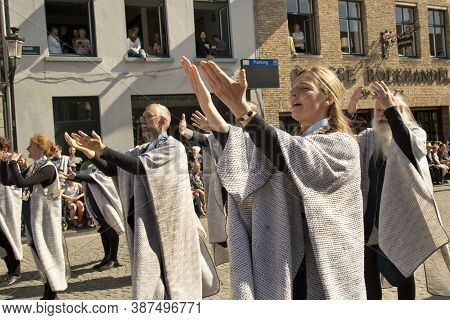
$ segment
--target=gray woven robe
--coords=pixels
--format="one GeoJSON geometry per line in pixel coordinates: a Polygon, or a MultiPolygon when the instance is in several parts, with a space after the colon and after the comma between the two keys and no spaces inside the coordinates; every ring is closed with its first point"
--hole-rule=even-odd
{"type": "Polygon", "coordinates": [[[215,139],[213,135],[208,135],[209,148],[203,148],[203,176],[205,188],[207,211],[208,235],[209,242],[212,246],[214,255],[214,262],[216,266],[228,262],[229,258],[228,248],[224,248],[223,244],[227,242],[228,238],[226,230],[227,213],[222,195],[222,185],[216,170],[217,162],[223,152],[219,142],[215,139]]]}
{"type": "MultiPolygon", "coordinates": [[[[23,249],[21,239],[21,218],[22,198],[21,189],[17,188],[14,186],[5,186],[0,183],[0,228],[6,236],[13,250],[15,258],[18,260],[23,260],[23,249]]],[[[0,252],[0,257],[4,256],[0,252]]]]}
{"type": "Polygon", "coordinates": [[[217,168],[223,184],[229,193],[228,223],[230,256],[230,280],[233,299],[292,299],[294,278],[304,257],[306,263],[307,299],[365,299],[364,266],[363,206],[360,185],[360,168],[357,142],[350,136],[340,133],[293,137],[277,129],[278,140],[288,168],[288,173],[283,173],[275,169],[268,159],[253,144],[250,138],[240,128],[230,127],[229,138],[217,168]]]}
{"type": "MultiPolygon", "coordinates": [[[[32,239],[27,231],[28,243],[34,242],[37,251],[37,255],[32,249],[33,256],[39,272],[43,281],[47,281],[53,291],[64,291],[67,287],[67,279],[70,273],[63,246],[63,239],[61,223],[61,197],[59,180],[57,177],[52,184],[44,189],[41,184],[34,185],[30,200],[32,239]]],[[[43,166],[52,166],[57,173],[56,168],[51,162],[47,162],[43,166]]]]}
{"type": "MultiPolygon", "coordinates": [[[[379,225],[377,237],[379,246],[386,256],[406,278],[411,276],[418,267],[440,247],[440,258],[446,269],[442,270],[447,274],[441,274],[449,279],[450,261],[448,250],[448,237],[443,228],[438,208],[433,195],[433,187],[426,156],[426,134],[424,130],[418,127],[408,127],[413,152],[418,164],[420,172],[416,170],[414,166],[393,139],[386,156],[386,168],[380,204],[379,225]]],[[[364,211],[366,210],[369,187],[369,179],[368,175],[370,160],[374,151],[374,133],[373,129],[367,129],[358,136],[361,154],[362,182],[362,187],[364,199],[364,211]]],[[[428,274],[433,270],[427,270],[428,274]]]]}
{"type": "MultiPolygon", "coordinates": [[[[189,300],[202,298],[202,267],[213,267],[211,262],[202,261],[202,252],[199,241],[199,223],[194,209],[187,166],[187,156],[183,145],[174,138],[170,137],[157,146],[154,150],[140,154],[143,146],[136,147],[125,154],[139,158],[146,169],[147,175],[136,176],[118,168],[118,180],[119,192],[124,214],[129,212],[131,195],[134,199],[135,217],[134,233],[126,223],[126,231],[132,267],[132,293],[133,299],[177,299],[189,300]]],[[[210,285],[218,286],[216,276],[211,276],[203,280],[208,280],[210,285]]]]}
{"type": "MultiPolygon", "coordinates": [[[[89,188],[96,203],[108,225],[114,229],[117,233],[119,235],[125,232],[122,209],[122,206],[116,188],[112,179],[106,176],[101,171],[97,170],[89,174],[97,183],[89,183],[89,188]]],[[[89,201],[85,202],[88,212],[94,212],[89,201]]],[[[100,228],[100,225],[93,213],[91,216],[96,224],[97,228],[100,228]]],[[[84,182],[84,189],[86,189],[86,182],[84,182]]]]}

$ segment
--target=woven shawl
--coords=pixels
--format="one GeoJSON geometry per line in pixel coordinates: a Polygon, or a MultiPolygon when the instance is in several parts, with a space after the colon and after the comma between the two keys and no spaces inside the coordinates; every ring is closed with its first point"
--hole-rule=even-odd
{"type": "Polygon", "coordinates": [[[23,249],[21,239],[21,207],[22,209],[21,189],[19,189],[14,186],[5,186],[0,183],[0,229],[2,230],[13,250],[15,258],[18,260],[23,260],[23,249]]]}
{"type": "Polygon", "coordinates": [[[226,229],[227,214],[222,195],[222,185],[219,177],[216,171],[216,164],[222,153],[222,149],[219,142],[215,139],[213,135],[208,135],[209,148],[203,148],[203,177],[204,181],[207,207],[208,239],[212,247],[216,266],[225,263],[229,261],[229,255],[228,248],[223,246],[228,240],[226,229]]]}
{"type": "MultiPolygon", "coordinates": [[[[94,199],[104,218],[108,225],[114,229],[119,235],[125,232],[122,209],[122,206],[115,186],[112,179],[106,176],[101,171],[97,170],[89,174],[95,181],[97,183],[89,183],[89,188],[92,194],[92,198],[94,199]]],[[[88,212],[94,212],[88,200],[85,202],[88,212]]],[[[100,226],[94,215],[91,215],[95,222],[98,229],[100,226]]],[[[86,182],[84,182],[84,187],[86,190],[86,182]]]]}
{"type": "MultiPolygon", "coordinates": [[[[67,287],[67,278],[69,274],[67,259],[63,246],[63,239],[61,223],[61,197],[59,189],[59,180],[57,177],[52,184],[44,189],[41,184],[34,185],[30,200],[32,237],[27,233],[28,243],[34,242],[37,252],[32,251],[38,270],[44,282],[48,281],[53,291],[64,291],[67,287]]],[[[51,162],[47,162],[42,168],[46,166],[52,166],[57,173],[56,168],[51,162]]]]}
{"type": "MultiPolygon", "coordinates": [[[[387,257],[405,277],[409,277],[427,258],[440,248],[441,257],[448,271],[450,267],[450,261],[448,253],[448,237],[443,228],[438,208],[433,195],[433,188],[426,156],[426,132],[417,126],[408,128],[414,155],[419,167],[419,173],[393,139],[386,156],[386,167],[382,193],[380,201],[380,207],[378,237],[379,246],[387,257]]],[[[374,133],[373,129],[367,129],[357,137],[361,152],[362,186],[364,201],[364,210],[366,209],[369,186],[369,179],[368,174],[370,159],[374,151],[374,133]]]]}
{"type": "MultiPolygon", "coordinates": [[[[199,239],[199,223],[194,209],[187,166],[187,156],[183,145],[173,138],[169,137],[154,149],[139,155],[143,147],[137,147],[127,152],[130,156],[139,157],[146,170],[146,175],[136,176],[118,168],[118,176],[119,194],[122,202],[123,212],[128,214],[132,195],[134,200],[135,216],[135,222],[134,233],[126,223],[126,231],[132,265],[132,293],[133,299],[178,299],[189,300],[202,298],[202,267],[213,267],[211,262],[202,261],[201,251],[199,239]]],[[[210,280],[212,285],[217,286],[217,277],[212,277],[203,278],[210,280]]]]}
{"type": "Polygon", "coordinates": [[[363,254],[364,250],[362,197],[360,187],[360,169],[357,142],[349,136],[341,133],[303,137],[293,137],[277,129],[278,140],[288,167],[288,173],[279,172],[252,142],[248,135],[238,128],[230,127],[229,139],[219,162],[217,170],[223,184],[229,193],[228,221],[230,257],[230,275],[232,299],[292,299],[293,283],[301,262],[305,258],[306,265],[307,299],[365,299],[364,271],[363,254]]]}

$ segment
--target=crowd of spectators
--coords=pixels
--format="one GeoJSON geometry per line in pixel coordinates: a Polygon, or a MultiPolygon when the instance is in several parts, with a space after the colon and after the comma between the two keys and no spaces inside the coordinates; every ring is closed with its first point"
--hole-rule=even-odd
{"type": "Polygon", "coordinates": [[[58,27],[56,26],[51,27],[49,31],[48,40],[49,54],[70,54],[85,55],[89,55],[93,54],[91,40],[87,38],[87,30],[84,28],[75,28],[71,29],[71,34],[68,27],[64,25],[58,27]]]}

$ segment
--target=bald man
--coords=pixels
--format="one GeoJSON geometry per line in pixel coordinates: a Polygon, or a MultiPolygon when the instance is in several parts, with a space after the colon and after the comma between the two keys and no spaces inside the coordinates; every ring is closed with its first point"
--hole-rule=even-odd
{"type": "Polygon", "coordinates": [[[206,261],[202,256],[203,249],[199,243],[199,235],[202,231],[194,210],[187,166],[187,158],[184,146],[166,132],[171,120],[170,112],[166,107],[158,104],[151,104],[145,110],[140,119],[142,134],[147,142],[130,150],[123,154],[106,147],[99,136],[94,131],[92,138],[81,132],[72,135],[73,139],[66,135],[67,142],[86,154],[100,170],[108,176],[117,177],[117,183],[123,211],[126,218],[126,231],[132,267],[132,299],[167,299],[188,300],[201,299],[206,287],[216,286],[216,277],[211,273],[215,271],[211,261],[206,261]],[[206,264],[211,272],[207,279],[202,278],[202,268],[206,264]]]}

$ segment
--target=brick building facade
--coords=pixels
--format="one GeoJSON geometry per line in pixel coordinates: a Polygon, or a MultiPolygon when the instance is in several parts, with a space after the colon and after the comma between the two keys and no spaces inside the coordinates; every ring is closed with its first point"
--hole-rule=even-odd
{"type": "MultiPolygon", "coordinates": [[[[262,89],[266,117],[269,122],[277,126],[288,126],[290,109],[288,97],[292,79],[300,69],[319,65],[334,68],[348,90],[344,100],[345,107],[354,89],[359,85],[367,87],[377,79],[384,80],[392,87],[402,91],[416,118],[426,130],[430,140],[450,140],[450,96],[448,72],[448,54],[450,50],[448,0],[409,0],[405,1],[383,0],[340,1],[334,0],[256,0],[257,33],[259,45],[258,53],[260,59],[278,59],[280,71],[280,89],[262,89]],[[405,37],[397,42],[410,41],[410,46],[399,48],[397,43],[391,43],[387,59],[382,56],[381,32],[392,31],[393,37],[412,28],[417,31],[413,33],[404,32],[405,37]],[[304,37],[304,47],[295,55],[291,55],[288,38],[295,31],[293,24],[298,22],[304,37]]],[[[370,121],[374,101],[371,97],[361,101],[359,105],[361,116],[370,121]]]]}

